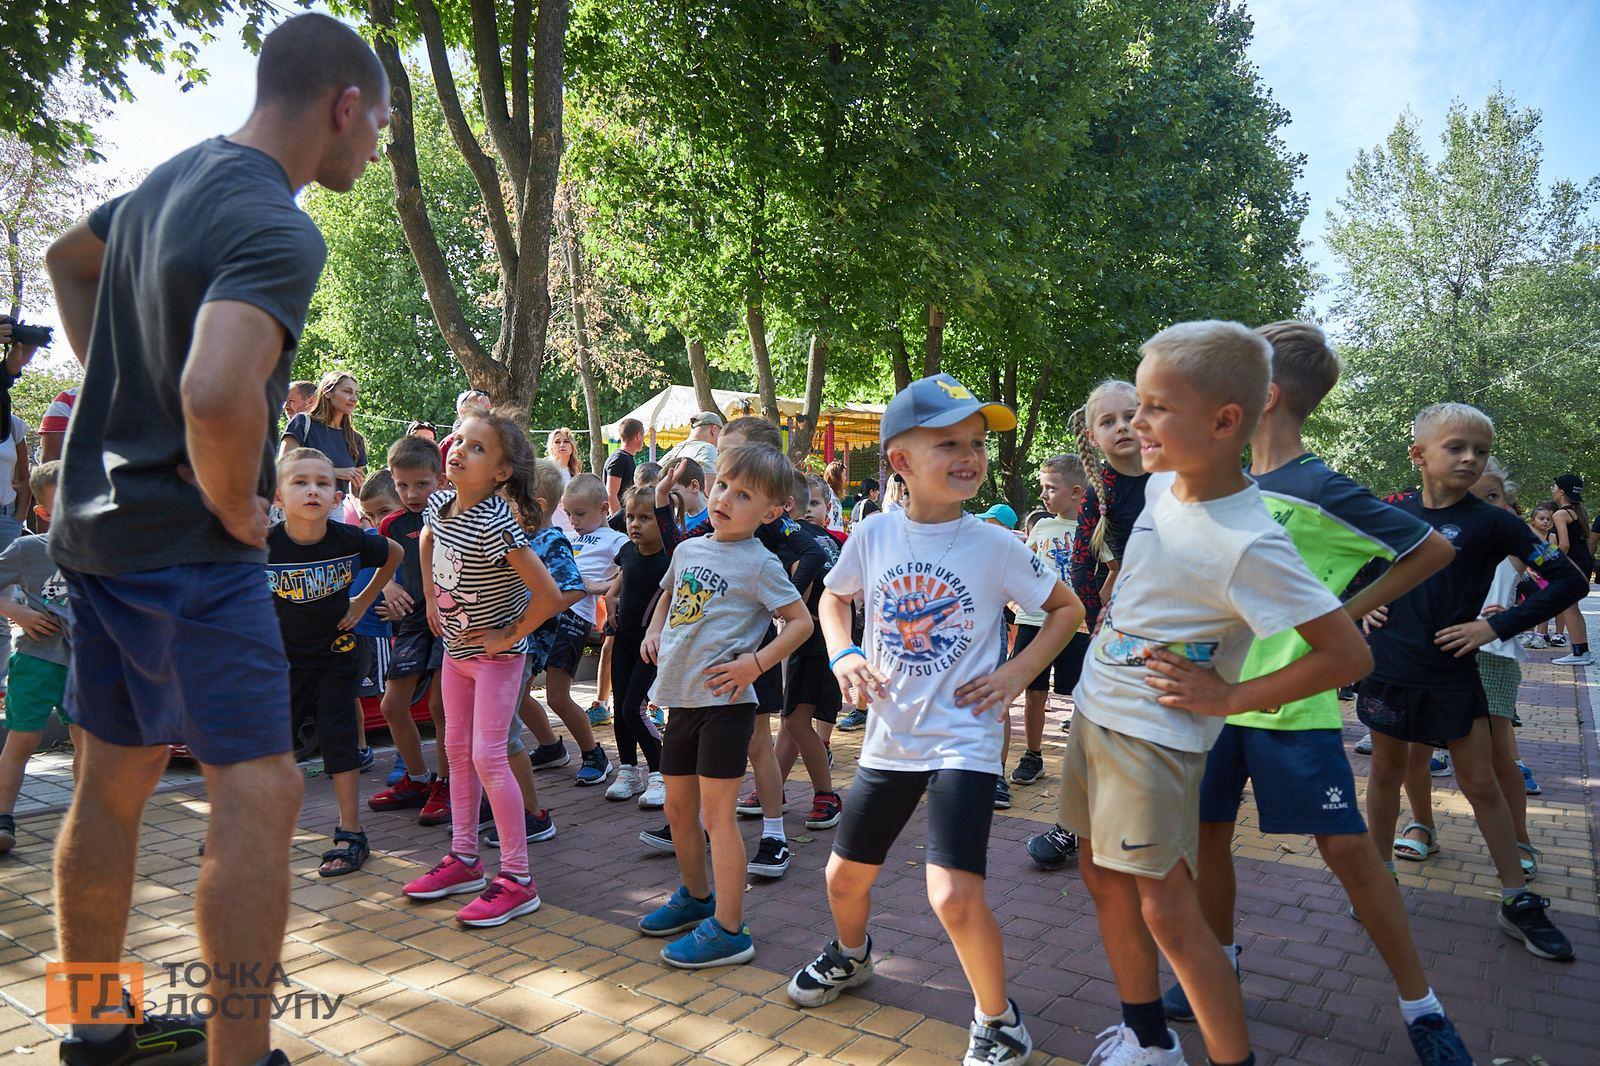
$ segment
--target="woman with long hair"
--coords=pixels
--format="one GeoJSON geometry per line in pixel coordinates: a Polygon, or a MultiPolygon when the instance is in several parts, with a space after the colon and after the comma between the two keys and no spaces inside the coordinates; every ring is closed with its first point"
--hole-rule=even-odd
{"type": "Polygon", "coordinates": [[[339,490],[346,493],[359,490],[366,477],[367,447],[363,436],[355,429],[352,418],[359,401],[359,387],[352,375],[340,371],[330,371],[319,380],[310,409],[290,419],[282,434],[279,457],[296,448],[307,447],[323,452],[333,464],[339,490]]]}
{"type": "Polygon", "coordinates": [[[844,532],[842,506],[841,501],[846,495],[847,481],[844,463],[837,460],[826,465],[824,479],[830,493],[824,526],[831,531],[844,532]]]}
{"type": "MultiPolygon", "coordinates": [[[[1590,526],[1583,504],[1583,481],[1577,474],[1567,474],[1556,478],[1552,487],[1553,499],[1557,507],[1553,514],[1555,543],[1579,569],[1587,583],[1596,563],[1588,541],[1590,526]]],[[[1574,605],[1557,617],[1565,623],[1571,644],[1570,653],[1552,660],[1556,665],[1590,665],[1594,661],[1588,647],[1586,623],[1580,605],[1574,605]]]]}
{"type": "MultiPolygon", "coordinates": [[[[573,430],[563,427],[559,427],[548,432],[545,445],[545,457],[551,460],[560,472],[563,486],[574,476],[582,472],[582,465],[578,455],[573,430]]],[[[573,527],[563,507],[557,503],[551,517],[552,525],[570,533],[573,527]]]]}

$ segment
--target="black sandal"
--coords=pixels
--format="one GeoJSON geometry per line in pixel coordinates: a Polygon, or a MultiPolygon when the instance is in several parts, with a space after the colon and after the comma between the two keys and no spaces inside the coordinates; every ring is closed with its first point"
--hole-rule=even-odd
{"type": "Polygon", "coordinates": [[[344,867],[332,870],[319,867],[319,875],[326,878],[346,875],[360,870],[370,855],[370,849],[365,832],[336,829],[334,836],[335,843],[344,843],[346,847],[329,849],[321,855],[322,867],[332,861],[342,861],[346,863],[344,867]]]}

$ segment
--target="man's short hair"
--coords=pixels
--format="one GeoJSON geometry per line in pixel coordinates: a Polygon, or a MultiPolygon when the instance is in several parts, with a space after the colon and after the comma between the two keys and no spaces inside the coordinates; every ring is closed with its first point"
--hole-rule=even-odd
{"type": "MultiPolygon", "coordinates": [[[[742,443],[759,444],[782,449],[782,438],[780,429],[769,421],[759,416],[743,416],[728,423],[721,431],[723,436],[734,435],[742,437],[742,443]]],[[[720,470],[720,455],[717,466],[720,470]]]]}
{"type": "Polygon", "coordinates": [[[337,19],[317,13],[305,13],[286,20],[264,37],[258,61],[256,106],[277,106],[299,111],[353,86],[372,102],[386,102],[388,87],[386,74],[374,51],[357,32],[337,19]]]}
{"type": "Polygon", "coordinates": [[[290,383],[289,392],[296,394],[303,400],[309,399],[316,393],[317,383],[309,380],[298,380],[290,383]]]}
{"type": "Polygon", "coordinates": [[[365,503],[378,499],[388,499],[400,503],[392,474],[387,470],[379,470],[364,481],[358,494],[358,501],[365,503]]]}
{"type": "Polygon", "coordinates": [[[331,459],[324,453],[318,449],[306,447],[298,447],[290,450],[281,456],[277,461],[276,467],[280,477],[283,470],[287,467],[301,461],[318,461],[326,464],[333,470],[334,465],[331,459]]]}
{"type": "Polygon", "coordinates": [[[1256,331],[1272,345],[1272,382],[1278,386],[1282,404],[1289,413],[1303,421],[1336,385],[1340,372],[1340,361],[1328,344],[1324,332],[1314,324],[1292,320],[1283,320],[1259,327],[1256,331]]]}
{"type": "Polygon", "coordinates": [[[54,488],[58,483],[61,466],[61,460],[51,460],[30,467],[28,482],[30,491],[36,499],[42,491],[48,488],[54,488]]]}
{"type": "Polygon", "coordinates": [[[774,503],[781,503],[789,497],[794,487],[794,467],[780,449],[766,444],[754,443],[742,443],[718,452],[717,475],[720,480],[738,479],[746,481],[774,503]]]}
{"type": "Polygon", "coordinates": [[[622,421],[619,428],[620,440],[627,442],[643,435],[644,431],[644,424],[639,419],[627,418],[622,421]]]}
{"type": "Polygon", "coordinates": [[[1413,431],[1413,442],[1420,444],[1424,438],[1449,429],[1467,428],[1484,432],[1493,440],[1494,426],[1492,419],[1482,411],[1468,404],[1456,402],[1445,402],[1432,405],[1423,409],[1416,415],[1413,431]]]}
{"type": "Polygon", "coordinates": [[[604,484],[597,475],[589,473],[580,473],[571,477],[563,490],[562,497],[593,506],[604,506],[608,500],[608,493],[604,484]]]}
{"type": "Polygon", "coordinates": [[[1265,337],[1238,322],[1215,320],[1179,322],[1157,333],[1141,346],[1141,357],[1157,359],[1179,371],[1196,390],[1209,399],[1220,404],[1238,404],[1242,410],[1240,436],[1247,437],[1253,432],[1265,407],[1271,378],[1272,347],[1265,337]]]}
{"type": "Polygon", "coordinates": [[[406,436],[395,441],[389,448],[386,458],[386,464],[390,469],[423,470],[436,474],[441,473],[442,465],[441,454],[436,444],[418,437],[406,436]]]}

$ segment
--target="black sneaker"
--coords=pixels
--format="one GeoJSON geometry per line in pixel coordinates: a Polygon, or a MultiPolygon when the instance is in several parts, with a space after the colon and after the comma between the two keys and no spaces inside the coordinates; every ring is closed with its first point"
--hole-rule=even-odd
{"type": "Polygon", "coordinates": [[[570,754],[565,747],[564,742],[559,739],[549,746],[539,745],[530,754],[532,769],[536,771],[564,767],[570,762],[570,754]]]}
{"type": "Polygon", "coordinates": [[[13,814],[0,815],[0,854],[7,853],[16,845],[16,822],[13,814]]]}
{"type": "Polygon", "coordinates": [[[1020,1066],[1028,1060],[1033,1049],[1032,1041],[1022,1020],[1020,1009],[1014,1000],[1008,1000],[1009,1008],[1016,1021],[1011,1024],[986,1025],[975,1020],[971,1024],[969,1032],[969,1044],[963,1064],[983,1064],[987,1066],[1020,1066]]]}
{"type": "Polygon", "coordinates": [[[793,976],[787,988],[789,999],[802,1008],[820,1006],[835,1001],[844,990],[862,983],[871,976],[873,969],[871,957],[871,940],[868,936],[866,957],[858,961],[846,956],[837,940],[830,941],[819,956],[793,976]]]}
{"type": "Polygon", "coordinates": [[[747,873],[770,878],[781,878],[790,866],[791,855],[785,841],[770,837],[762,837],[756,855],[747,865],[747,873]]]}
{"type": "Polygon", "coordinates": [[[993,808],[997,810],[1009,809],[1012,805],[1012,799],[1009,787],[1004,776],[1000,775],[996,777],[993,808]]]}
{"type": "Polygon", "coordinates": [[[371,747],[358,748],[359,768],[359,772],[368,772],[375,768],[375,753],[371,747]]]}
{"type": "MultiPolygon", "coordinates": [[[[674,848],[670,825],[666,825],[658,830],[650,830],[642,831],[639,835],[639,841],[654,850],[673,854],[674,848]]],[[[710,849],[710,840],[708,832],[706,838],[706,848],[710,849]]]]}
{"type": "Polygon", "coordinates": [[[1030,784],[1039,780],[1043,775],[1043,761],[1041,752],[1025,750],[1020,757],[1017,765],[1011,775],[1011,782],[1018,784],[1030,784]]]}
{"type": "Polygon", "coordinates": [[[1419,1017],[1407,1026],[1407,1033],[1419,1060],[1424,1066],[1470,1066],[1474,1061],[1450,1020],[1443,1013],[1431,1013],[1419,1017]]]}
{"type": "MultiPolygon", "coordinates": [[[[547,809],[542,809],[536,814],[524,810],[526,839],[528,843],[540,842],[552,839],[557,835],[551,814],[547,809]]],[[[491,826],[485,836],[485,843],[488,847],[497,849],[501,847],[498,829],[491,826]]]]}
{"type": "Polygon", "coordinates": [[[494,819],[490,805],[485,795],[480,795],[480,801],[478,823],[477,829],[481,833],[494,827],[494,819]]]}
{"type": "Polygon", "coordinates": [[[1056,825],[1045,833],[1032,837],[1027,841],[1026,848],[1031,859],[1044,870],[1053,871],[1061,869],[1077,857],[1079,846],[1074,834],[1056,825]]]}
{"type": "Polygon", "coordinates": [[[591,751],[583,753],[582,764],[575,777],[576,784],[580,786],[592,786],[604,784],[613,768],[602,746],[597,743],[591,751]]]}
{"type": "Polygon", "coordinates": [[[207,1044],[204,1020],[198,1017],[147,1013],[143,1023],[125,1027],[116,1039],[107,1043],[96,1043],[68,1036],[60,1042],[59,1061],[74,1066],[130,1066],[140,1063],[180,1066],[203,1063],[207,1061],[207,1044]]]}
{"type": "Polygon", "coordinates": [[[1357,695],[1357,685],[1343,686],[1339,689],[1337,694],[1340,701],[1351,701],[1355,699],[1357,695]]]}
{"type": "Polygon", "coordinates": [[[1503,901],[1498,913],[1498,923],[1507,934],[1521,940],[1530,953],[1541,958],[1558,961],[1572,961],[1576,956],[1569,940],[1550,921],[1545,911],[1550,901],[1525,889],[1510,900],[1503,901]]]}

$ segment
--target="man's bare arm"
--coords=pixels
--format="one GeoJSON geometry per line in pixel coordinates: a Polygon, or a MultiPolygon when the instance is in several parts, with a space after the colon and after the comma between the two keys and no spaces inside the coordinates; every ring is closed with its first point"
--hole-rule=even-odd
{"type": "Polygon", "coordinates": [[[263,397],[265,384],[283,353],[285,330],[275,318],[252,304],[221,300],[204,303],[197,317],[191,347],[180,384],[186,428],[187,455],[197,483],[208,506],[236,540],[259,547],[265,546],[267,500],[258,495],[261,455],[269,428],[267,407],[263,397]]]}
{"type": "Polygon", "coordinates": [[[80,219],[52,243],[46,254],[46,264],[53,285],[58,312],[69,343],[81,364],[86,359],[97,290],[102,270],[106,245],[90,228],[86,219],[80,219]]]}

